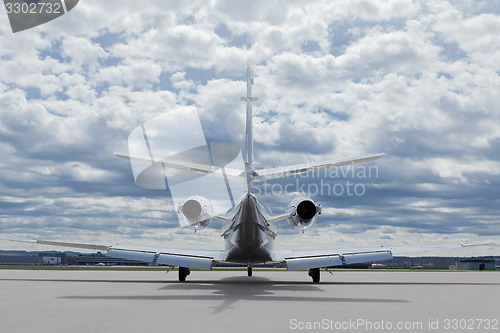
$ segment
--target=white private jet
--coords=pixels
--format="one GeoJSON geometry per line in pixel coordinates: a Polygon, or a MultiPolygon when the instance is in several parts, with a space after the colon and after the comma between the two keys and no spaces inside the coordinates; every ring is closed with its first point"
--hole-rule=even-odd
{"type": "Polygon", "coordinates": [[[216,214],[207,198],[197,195],[191,196],[175,208],[181,219],[181,225],[198,231],[208,226],[212,219],[224,221],[222,237],[225,241],[225,250],[208,250],[161,248],[146,248],[130,246],[90,244],[40,240],[16,240],[31,243],[107,251],[107,256],[138,261],[153,265],[171,266],[169,270],[179,266],[178,275],[179,281],[185,281],[191,269],[210,270],[215,263],[230,263],[247,265],[247,275],[252,276],[252,265],[261,264],[284,264],[288,270],[308,270],[314,283],[320,282],[320,269],[351,264],[391,259],[396,254],[466,247],[488,244],[458,244],[406,247],[387,247],[355,249],[297,250],[273,250],[273,244],[277,234],[276,221],[287,220],[291,227],[303,231],[313,227],[322,208],[309,197],[297,197],[289,204],[285,214],[274,215],[253,191],[253,182],[349,165],[376,160],[384,157],[383,153],[356,158],[317,164],[304,164],[280,168],[264,169],[254,169],[253,156],[252,123],[252,102],[257,99],[252,96],[253,72],[249,66],[247,72],[247,95],[241,99],[246,101],[246,124],[244,162],[244,170],[238,170],[173,158],[164,158],[156,161],[150,151],[148,158],[122,154],[115,154],[120,158],[153,166],[160,166],[162,170],[170,169],[202,175],[213,175],[223,170],[225,175],[243,178],[245,186],[244,193],[225,214],[216,214]]]}

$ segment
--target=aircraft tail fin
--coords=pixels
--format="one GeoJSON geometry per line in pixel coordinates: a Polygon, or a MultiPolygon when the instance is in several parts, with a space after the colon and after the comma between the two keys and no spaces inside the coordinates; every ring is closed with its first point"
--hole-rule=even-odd
{"type": "Polygon", "coordinates": [[[254,72],[248,64],[247,69],[247,92],[246,96],[241,98],[241,100],[246,102],[246,120],[245,143],[245,152],[244,156],[245,160],[245,167],[247,191],[252,193],[252,188],[251,184],[253,173],[253,147],[252,124],[252,102],[259,99],[256,97],[252,97],[252,86],[254,83],[254,72]]]}

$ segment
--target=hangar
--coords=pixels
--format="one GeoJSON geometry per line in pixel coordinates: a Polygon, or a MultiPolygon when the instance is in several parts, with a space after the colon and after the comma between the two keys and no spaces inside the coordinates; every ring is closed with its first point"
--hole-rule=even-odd
{"type": "Polygon", "coordinates": [[[465,260],[460,260],[460,269],[463,270],[495,270],[495,260],[491,259],[463,259],[465,260]]]}

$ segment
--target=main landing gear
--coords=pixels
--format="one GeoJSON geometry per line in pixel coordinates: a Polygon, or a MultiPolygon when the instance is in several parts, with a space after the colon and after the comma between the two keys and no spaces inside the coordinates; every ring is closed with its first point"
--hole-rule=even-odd
{"type": "Polygon", "coordinates": [[[320,281],[320,268],[312,268],[310,269],[309,270],[308,275],[311,276],[312,279],[314,283],[319,283],[320,281]]]}
{"type": "Polygon", "coordinates": [[[248,277],[251,277],[252,275],[252,267],[253,266],[249,265],[247,267],[247,273],[248,277]]]}
{"type": "Polygon", "coordinates": [[[179,267],[178,273],[179,275],[179,280],[180,282],[184,282],[186,281],[186,277],[190,274],[190,269],[186,267],[179,267]]]}

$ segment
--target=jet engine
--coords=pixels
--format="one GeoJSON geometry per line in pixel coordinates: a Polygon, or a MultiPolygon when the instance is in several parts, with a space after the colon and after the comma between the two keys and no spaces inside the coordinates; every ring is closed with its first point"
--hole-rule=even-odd
{"type": "Polygon", "coordinates": [[[206,198],[199,196],[191,196],[183,203],[178,206],[178,213],[182,215],[181,226],[190,228],[195,230],[200,230],[206,228],[210,223],[213,216],[213,208],[210,202],[206,198]]]}
{"type": "Polygon", "coordinates": [[[286,211],[286,212],[290,214],[288,218],[288,223],[294,228],[302,231],[302,232],[310,228],[316,223],[317,217],[321,212],[321,208],[319,204],[315,204],[313,200],[307,197],[297,197],[290,203],[286,211]]]}

